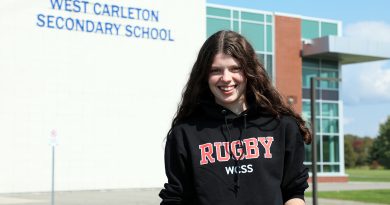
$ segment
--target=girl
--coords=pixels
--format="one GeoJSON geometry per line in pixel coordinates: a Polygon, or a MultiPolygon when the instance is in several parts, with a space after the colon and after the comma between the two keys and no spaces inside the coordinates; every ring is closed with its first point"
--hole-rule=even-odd
{"type": "Polygon", "coordinates": [[[304,192],[307,187],[308,169],[303,165],[304,157],[304,142],[311,143],[311,135],[303,119],[284,103],[281,96],[271,83],[262,64],[258,62],[254,49],[242,35],[232,31],[219,31],[208,38],[202,47],[192,70],[175,117],[167,137],[165,152],[165,164],[168,181],[159,195],[162,199],[161,205],[170,204],[224,205],[228,204],[299,205],[304,204],[304,192]]]}

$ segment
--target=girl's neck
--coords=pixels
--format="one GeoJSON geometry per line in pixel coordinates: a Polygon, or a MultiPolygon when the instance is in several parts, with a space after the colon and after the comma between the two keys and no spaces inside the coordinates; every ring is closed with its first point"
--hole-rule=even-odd
{"type": "MultiPolygon", "coordinates": [[[[221,105],[228,109],[237,115],[238,115],[244,111],[248,109],[247,104],[245,100],[242,100],[242,102],[240,102],[229,104],[220,104],[221,105]]],[[[220,103],[216,102],[218,104],[220,103]]]]}

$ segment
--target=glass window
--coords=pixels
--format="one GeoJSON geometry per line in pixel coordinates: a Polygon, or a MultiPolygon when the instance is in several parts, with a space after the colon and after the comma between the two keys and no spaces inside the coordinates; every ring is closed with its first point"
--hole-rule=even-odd
{"type": "Polygon", "coordinates": [[[312,157],[311,156],[311,144],[309,145],[305,145],[305,162],[311,162],[312,157]]]}
{"type": "Polygon", "coordinates": [[[325,133],[337,133],[335,134],[339,133],[339,131],[338,120],[336,119],[323,119],[322,122],[322,129],[323,127],[322,132],[325,133]]]}
{"type": "Polygon", "coordinates": [[[273,42],[272,44],[273,40],[272,31],[272,26],[268,25],[266,26],[267,32],[266,30],[267,40],[267,50],[268,52],[272,52],[273,42]]]}
{"type": "Polygon", "coordinates": [[[231,17],[231,13],[229,9],[224,9],[211,7],[207,7],[206,11],[207,15],[210,15],[217,16],[230,18],[231,17]]]}
{"type": "Polygon", "coordinates": [[[256,53],[256,55],[261,64],[263,65],[267,73],[269,78],[270,78],[271,81],[272,78],[272,70],[273,66],[272,62],[273,58],[272,55],[266,55],[258,53],[256,53]],[[267,59],[264,58],[266,57],[267,59]],[[266,62],[264,61],[267,60],[266,62]]]}
{"type": "Polygon", "coordinates": [[[302,38],[307,39],[311,39],[320,37],[319,36],[319,22],[310,20],[302,20],[301,24],[302,38]]]}
{"type": "MultiPolygon", "coordinates": [[[[315,59],[304,59],[302,63],[303,69],[302,68],[303,74],[303,79],[302,77],[303,83],[302,81],[303,88],[310,88],[310,78],[315,77],[334,78],[338,78],[339,76],[338,63],[334,61],[330,61],[324,60],[321,61],[321,67],[320,65],[320,61],[315,59]]],[[[319,87],[325,89],[338,89],[338,82],[336,81],[331,81],[321,80],[320,82],[316,82],[317,86],[317,88],[319,87]]]]}
{"type": "Polygon", "coordinates": [[[266,18],[266,22],[271,23],[272,23],[273,20],[272,15],[267,15],[266,18]]]}
{"type": "Polygon", "coordinates": [[[322,162],[321,157],[321,142],[320,144],[321,140],[321,136],[320,135],[316,135],[315,138],[317,150],[317,160],[318,162],[322,162]]]}
{"type": "MultiPolygon", "coordinates": [[[[317,165],[317,172],[322,172],[321,165],[317,165]]],[[[312,173],[312,166],[311,165],[307,165],[307,167],[310,173],[311,171],[312,173]]]]}
{"type": "Polygon", "coordinates": [[[322,145],[323,143],[323,162],[339,162],[339,137],[337,136],[331,136],[325,135],[321,138],[323,139],[322,145]]]}
{"type": "MultiPolygon", "coordinates": [[[[312,147],[311,143],[310,145],[305,145],[305,162],[311,162],[312,158],[311,153],[312,147]]],[[[320,136],[317,135],[316,137],[317,153],[317,160],[318,162],[322,161],[320,159],[321,154],[320,156],[320,136]]]]}
{"type": "MultiPolygon", "coordinates": [[[[303,114],[305,119],[310,119],[311,117],[311,105],[310,101],[303,101],[303,114]]],[[[317,117],[320,116],[320,106],[319,102],[316,102],[316,115],[317,117]]]]}
{"type": "MultiPolygon", "coordinates": [[[[320,132],[321,128],[320,119],[317,118],[315,124],[316,122],[316,133],[320,132]]],[[[311,130],[312,130],[311,125],[311,120],[310,116],[309,116],[306,121],[306,126],[311,130]]]]}
{"type": "Polygon", "coordinates": [[[264,25],[255,24],[253,23],[241,22],[241,32],[250,42],[254,47],[255,50],[258,51],[263,51],[265,50],[264,45],[264,25]]]}
{"type": "Polygon", "coordinates": [[[220,30],[230,30],[230,21],[228,20],[219,19],[211,18],[207,18],[207,37],[211,36],[211,35],[220,30]]]}
{"type": "MultiPolygon", "coordinates": [[[[321,80],[320,85],[321,88],[330,89],[337,89],[338,87],[338,82],[336,81],[321,80]]],[[[338,71],[326,70],[321,70],[320,76],[324,78],[338,78],[338,71]]]]}
{"type": "Polygon", "coordinates": [[[338,28],[336,23],[330,23],[322,22],[321,25],[321,36],[331,36],[329,35],[337,36],[338,31],[337,27],[338,28]]]}
{"type": "Polygon", "coordinates": [[[316,125],[316,133],[318,133],[321,129],[322,126],[320,122],[320,119],[316,119],[316,123],[315,121],[316,125]]]}
{"type": "Polygon", "coordinates": [[[338,165],[324,165],[323,168],[323,172],[340,172],[340,166],[338,165]]]}
{"type": "Polygon", "coordinates": [[[307,69],[303,68],[302,70],[303,74],[302,79],[303,80],[302,84],[304,88],[310,88],[310,79],[313,77],[318,77],[318,70],[311,69],[307,69]]]}
{"type": "Polygon", "coordinates": [[[239,18],[239,14],[238,11],[233,11],[233,17],[234,19],[238,19],[239,18]]]}
{"type": "Polygon", "coordinates": [[[326,69],[338,69],[338,62],[336,61],[322,60],[321,63],[321,68],[326,69]]]}
{"type": "Polygon", "coordinates": [[[272,62],[273,64],[272,59],[273,61],[272,55],[267,55],[267,65],[265,67],[268,75],[271,80],[272,78],[272,64],[273,66],[272,62]]]}
{"type": "Polygon", "coordinates": [[[266,65],[264,64],[265,60],[265,56],[266,55],[257,53],[256,56],[257,54],[258,60],[259,60],[261,64],[266,65]]]}
{"type": "Polygon", "coordinates": [[[307,123],[306,124],[307,127],[311,126],[310,125],[308,122],[310,119],[310,113],[308,112],[303,111],[302,113],[302,117],[307,123]]]}
{"type": "Polygon", "coordinates": [[[338,117],[339,114],[338,109],[338,104],[336,103],[322,103],[322,116],[331,117],[338,117]]]}
{"type": "Polygon", "coordinates": [[[314,59],[303,59],[302,64],[302,66],[306,68],[310,68],[319,69],[320,66],[319,61],[320,60],[314,59]]]}
{"type": "Polygon", "coordinates": [[[237,21],[233,21],[233,30],[237,32],[239,32],[239,22],[237,21]]]}
{"type": "Polygon", "coordinates": [[[264,16],[265,15],[261,14],[246,12],[241,12],[241,19],[256,21],[260,22],[264,22],[264,16]]]}

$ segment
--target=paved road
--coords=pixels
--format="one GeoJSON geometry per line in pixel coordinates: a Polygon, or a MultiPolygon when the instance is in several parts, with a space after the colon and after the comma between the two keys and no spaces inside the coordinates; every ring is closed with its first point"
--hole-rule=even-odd
{"type": "MultiPolygon", "coordinates": [[[[154,205],[159,204],[160,200],[158,194],[161,188],[152,188],[150,189],[133,189],[117,190],[95,191],[80,191],[58,192],[55,194],[56,205],[154,205]]],[[[50,197],[50,193],[19,193],[17,194],[0,194],[0,205],[51,205],[50,197]]],[[[356,182],[350,182],[348,183],[321,183],[318,185],[319,191],[342,190],[355,190],[378,189],[390,189],[390,183],[378,183],[356,182]]],[[[356,202],[335,200],[323,199],[319,199],[319,205],[377,205],[373,204],[356,202]]],[[[311,199],[307,197],[307,204],[311,205],[311,199]]]]}

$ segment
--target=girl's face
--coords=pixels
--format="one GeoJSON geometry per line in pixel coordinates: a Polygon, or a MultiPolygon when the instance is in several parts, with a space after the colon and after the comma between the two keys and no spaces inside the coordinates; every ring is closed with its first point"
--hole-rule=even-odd
{"type": "Polygon", "coordinates": [[[239,110],[245,109],[246,105],[246,99],[245,97],[247,80],[243,72],[243,70],[235,59],[231,56],[220,53],[218,53],[214,58],[209,74],[208,81],[209,87],[211,91],[215,98],[216,103],[230,109],[239,110]]]}

